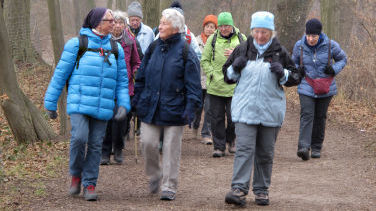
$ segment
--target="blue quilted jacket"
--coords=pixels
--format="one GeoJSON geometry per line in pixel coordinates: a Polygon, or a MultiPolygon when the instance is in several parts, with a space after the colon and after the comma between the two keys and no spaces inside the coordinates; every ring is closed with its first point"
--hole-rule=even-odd
{"type": "MultiPolygon", "coordinates": [[[[76,59],[79,47],[79,40],[77,37],[71,39],[66,43],[60,60],[55,70],[45,95],[44,104],[46,109],[54,111],[57,109],[57,102],[62,90],[69,78],[67,102],[67,113],[71,114],[75,113],[87,115],[100,120],[108,120],[112,118],[116,98],[118,106],[123,106],[130,112],[130,98],[128,92],[128,83],[127,72],[124,57],[124,53],[120,44],[118,44],[118,61],[112,53],[109,57],[111,65],[104,61],[104,57],[98,52],[88,51],[80,58],[78,70],[76,67],[76,59]]],[[[93,33],[90,28],[82,28],[79,34],[88,36],[88,48],[96,49],[100,48],[111,50],[110,35],[101,38],[93,33]]]]}
{"type": "MultiPolygon", "coordinates": [[[[312,48],[308,47],[305,43],[305,35],[294,46],[292,58],[297,68],[300,63],[301,46],[303,49],[303,64],[306,69],[306,75],[313,79],[320,78],[328,77],[329,76],[323,72],[328,63],[328,55],[329,39],[326,35],[322,33],[323,40],[316,48],[312,48]]],[[[347,62],[347,58],[345,53],[340,47],[338,43],[332,40],[331,41],[331,58],[334,58],[335,63],[331,63],[336,75],[344,68],[347,62]]],[[[311,97],[318,98],[326,97],[335,95],[337,92],[336,81],[334,79],[330,86],[330,90],[328,94],[318,95],[314,94],[313,88],[307,82],[304,77],[298,88],[298,93],[311,97]]]]}

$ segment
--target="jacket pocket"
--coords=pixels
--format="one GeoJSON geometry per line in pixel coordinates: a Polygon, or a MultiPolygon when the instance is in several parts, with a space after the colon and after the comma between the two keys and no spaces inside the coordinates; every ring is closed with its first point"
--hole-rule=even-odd
{"type": "Polygon", "coordinates": [[[174,96],[166,96],[162,98],[161,97],[160,112],[160,116],[161,120],[168,121],[177,121],[182,120],[182,116],[185,108],[184,95],[181,93],[174,96]]]}
{"type": "Polygon", "coordinates": [[[138,116],[142,118],[143,117],[145,117],[150,109],[150,100],[151,100],[148,94],[147,93],[145,94],[141,94],[140,98],[137,103],[136,109],[137,113],[138,116]]]}

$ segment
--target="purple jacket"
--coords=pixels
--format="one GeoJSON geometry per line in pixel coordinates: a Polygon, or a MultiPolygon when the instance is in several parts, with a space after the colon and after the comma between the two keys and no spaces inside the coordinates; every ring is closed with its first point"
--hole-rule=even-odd
{"type": "Polygon", "coordinates": [[[124,52],[124,56],[126,64],[127,69],[128,81],[129,81],[128,86],[129,92],[129,96],[133,96],[134,94],[134,76],[141,63],[137,49],[135,38],[133,36],[127,29],[125,29],[122,35],[118,38],[112,37],[115,41],[119,42],[123,48],[124,52]]]}

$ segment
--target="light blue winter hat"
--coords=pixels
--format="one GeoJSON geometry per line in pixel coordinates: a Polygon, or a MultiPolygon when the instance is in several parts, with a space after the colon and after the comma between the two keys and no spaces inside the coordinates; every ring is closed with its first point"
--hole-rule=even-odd
{"type": "Polygon", "coordinates": [[[255,13],[254,13],[251,18],[251,25],[250,27],[251,29],[256,28],[264,28],[269,29],[273,31],[275,30],[274,23],[274,16],[272,13],[265,11],[259,11],[255,13]]]}

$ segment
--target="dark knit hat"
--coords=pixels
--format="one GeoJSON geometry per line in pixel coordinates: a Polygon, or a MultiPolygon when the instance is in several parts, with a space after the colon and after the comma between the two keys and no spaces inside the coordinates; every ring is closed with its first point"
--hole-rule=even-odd
{"type": "Polygon", "coordinates": [[[320,35],[322,30],[322,24],[318,19],[314,18],[307,21],[306,26],[306,34],[311,34],[320,35]]]}
{"type": "Polygon", "coordinates": [[[128,8],[127,12],[129,17],[134,17],[132,16],[141,17],[139,18],[143,19],[142,7],[140,3],[137,1],[133,1],[128,7],[128,8]]]}
{"type": "Polygon", "coordinates": [[[182,6],[179,1],[174,1],[170,6],[170,8],[177,10],[179,12],[184,16],[184,12],[182,6]]]}
{"type": "Polygon", "coordinates": [[[88,13],[84,20],[84,22],[82,26],[84,28],[89,28],[91,29],[95,28],[99,25],[107,10],[106,8],[94,8],[88,13]]]}

